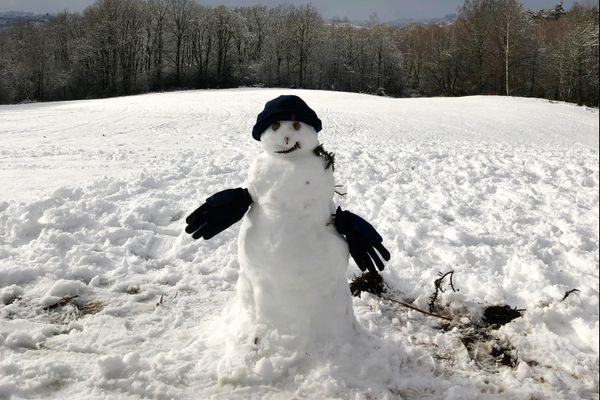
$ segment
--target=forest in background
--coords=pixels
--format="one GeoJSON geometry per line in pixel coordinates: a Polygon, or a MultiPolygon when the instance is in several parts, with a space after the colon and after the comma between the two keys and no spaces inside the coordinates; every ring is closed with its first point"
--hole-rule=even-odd
{"type": "Polygon", "coordinates": [[[445,24],[414,24],[398,27],[379,22],[373,15],[364,26],[354,25],[346,19],[336,18],[325,22],[314,6],[243,7],[235,8],[202,6],[191,0],[98,0],[82,13],[60,13],[44,24],[18,23],[0,34],[0,103],[96,98],[175,89],[220,88],[243,86],[283,87],[348,91],[401,97],[474,95],[478,94],[538,97],[598,107],[599,79],[598,41],[599,12],[597,4],[576,5],[567,11],[559,4],[548,10],[527,11],[519,0],[465,0],[454,22],[445,24]]]}

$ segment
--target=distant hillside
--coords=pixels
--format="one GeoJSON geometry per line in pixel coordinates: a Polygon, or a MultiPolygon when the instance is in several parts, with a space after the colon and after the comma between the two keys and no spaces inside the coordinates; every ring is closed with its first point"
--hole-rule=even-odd
{"type": "Polygon", "coordinates": [[[14,11],[10,11],[6,12],[0,12],[0,31],[5,31],[20,22],[28,22],[41,25],[46,23],[50,20],[51,16],[50,14],[36,14],[28,12],[14,11]]]}
{"type": "Polygon", "coordinates": [[[455,22],[457,18],[457,14],[453,13],[452,14],[448,14],[441,18],[414,19],[405,18],[397,19],[388,22],[386,23],[393,26],[397,26],[401,27],[415,23],[424,25],[435,24],[444,25],[449,24],[455,22]]]}
{"type": "MultiPolygon", "coordinates": [[[[457,14],[451,13],[453,14],[448,14],[443,17],[414,19],[410,18],[405,18],[395,19],[388,21],[380,21],[380,22],[390,26],[401,27],[413,24],[426,25],[433,24],[444,25],[452,23],[457,20],[457,14]]],[[[335,17],[330,19],[325,19],[325,23],[329,25],[335,23],[339,26],[341,23],[347,26],[364,27],[369,25],[369,21],[362,19],[352,19],[335,17]]]]}

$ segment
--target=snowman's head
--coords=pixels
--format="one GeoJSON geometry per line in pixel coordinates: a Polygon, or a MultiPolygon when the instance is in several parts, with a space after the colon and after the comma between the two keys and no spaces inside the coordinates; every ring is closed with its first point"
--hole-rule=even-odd
{"type": "Polygon", "coordinates": [[[298,121],[275,121],[261,134],[260,138],[263,148],[267,153],[278,157],[293,158],[300,158],[308,155],[312,155],[314,150],[319,144],[317,133],[311,125],[298,121]]]}
{"type": "Polygon", "coordinates": [[[298,158],[312,153],[313,149],[319,145],[317,134],[322,128],[321,122],[314,111],[298,96],[290,95],[285,95],[276,98],[266,103],[264,110],[259,114],[252,133],[254,138],[260,141],[267,153],[280,157],[298,158]]]}

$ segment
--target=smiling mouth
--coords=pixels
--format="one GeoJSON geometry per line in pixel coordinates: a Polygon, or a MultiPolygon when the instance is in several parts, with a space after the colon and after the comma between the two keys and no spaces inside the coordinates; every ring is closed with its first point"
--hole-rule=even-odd
{"type": "Polygon", "coordinates": [[[298,141],[297,143],[296,141],[295,145],[288,149],[287,150],[277,151],[274,153],[283,154],[287,154],[292,152],[301,148],[301,147],[298,141]]]}

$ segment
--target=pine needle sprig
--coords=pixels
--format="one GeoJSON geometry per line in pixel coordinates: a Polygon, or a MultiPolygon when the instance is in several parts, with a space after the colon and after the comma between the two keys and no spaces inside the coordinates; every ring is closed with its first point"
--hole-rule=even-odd
{"type": "Polygon", "coordinates": [[[325,150],[322,144],[319,144],[313,151],[313,152],[316,156],[321,157],[325,160],[325,169],[332,168],[332,172],[334,171],[335,165],[335,153],[329,152],[325,150]]]}
{"type": "Polygon", "coordinates": [[[453,292],[459,291],[454,287],[453,281],[453,277],[454,271],[450,271],[445,273],[438,272],[439,278],[434,281],[435,292],[430,296],[429,308],[430,312],[433,312],[435,308],[435,304],[438,298],[439,292],[444,293],[445,291],[441,286],[446,276],[449,276],[450,286],[453,292]]]}

